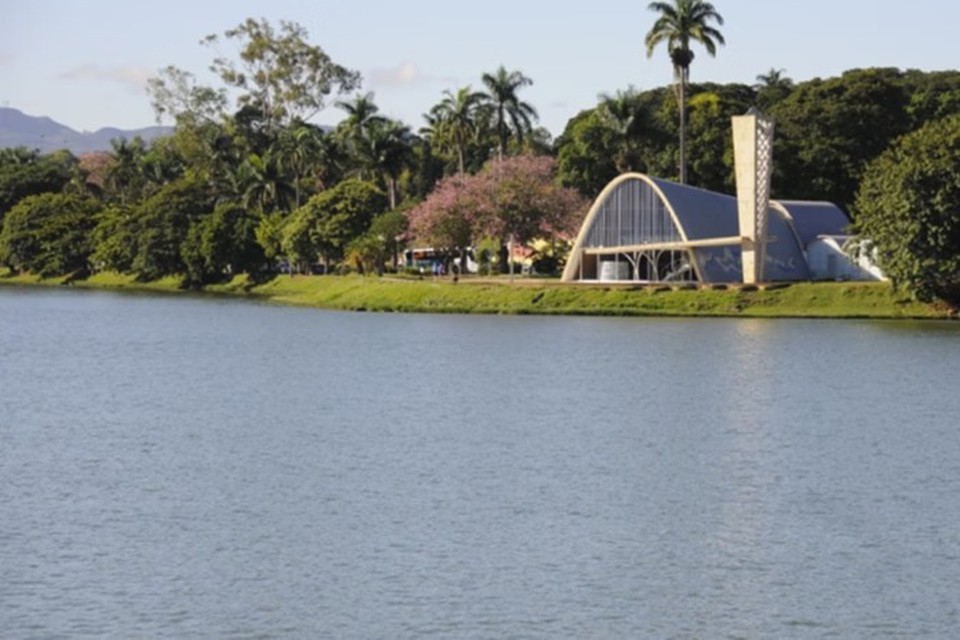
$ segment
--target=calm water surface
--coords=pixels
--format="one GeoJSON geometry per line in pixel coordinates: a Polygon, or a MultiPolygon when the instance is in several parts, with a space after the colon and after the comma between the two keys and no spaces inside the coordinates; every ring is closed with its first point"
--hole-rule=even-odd
{"type": "Polygon", "coordinates": [[[960,628],[960,325],[806,321],[633,320],[344,314],[205,299],[0,289],[0,636],[12,638],[143,637],[306,638],[949,638],[960,628]]]}

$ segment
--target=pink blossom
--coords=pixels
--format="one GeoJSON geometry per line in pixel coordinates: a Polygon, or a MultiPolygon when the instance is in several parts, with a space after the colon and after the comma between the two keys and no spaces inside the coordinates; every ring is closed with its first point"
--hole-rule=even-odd
{"type": "Polygon", "coordinates": [[[480,173],[470,176],[451,176],[439,182],[427,200],[409,213],[412,234],[422,242],[440,246],[465,246],[482,237],[498,238],[504,241],[511,237],[521,245],[537,238],[551,239],[571,237],[575,233],[589,205],[575,191],[560,186],[555,177],[555,162],[551,157],[524,155],[489,162],[480,173]]]}

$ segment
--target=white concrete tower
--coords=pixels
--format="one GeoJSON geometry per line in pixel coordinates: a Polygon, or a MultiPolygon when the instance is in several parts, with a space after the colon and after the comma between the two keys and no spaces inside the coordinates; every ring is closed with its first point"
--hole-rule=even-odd
{"type": "Polygon", "coordinates": [[[732,120],[740,236],[742,240],[742,259],[743,283],[750,284],[763,282],[768,236],[768,222],[774,129],[773,120],[766,117],[755,108],[751,108],[745,116],[734,116],[732,120]]]}

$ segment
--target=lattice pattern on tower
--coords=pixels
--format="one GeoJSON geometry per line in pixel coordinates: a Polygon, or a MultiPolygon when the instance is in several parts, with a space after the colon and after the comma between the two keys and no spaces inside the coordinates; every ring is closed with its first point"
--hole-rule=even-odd
{"type": "Polygon", "coordinates": [[[758,114],[757,119],[756,142],[756,168],[755,197],[756,209],[755,213],[757,240],[756,253],[758,280],[763,282],[763,270],[766,262],[769,224],[768,217],[773,159],[774,120],[758,114]]]}

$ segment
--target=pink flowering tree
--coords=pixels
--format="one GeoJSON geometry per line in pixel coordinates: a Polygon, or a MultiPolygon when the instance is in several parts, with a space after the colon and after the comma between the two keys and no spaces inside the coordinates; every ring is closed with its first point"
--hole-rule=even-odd
{"type": "Polygon", "coordinates": [[[492,195],[493,200],[482,216],[475,221],[477,231],[486,236],[507,240],[511,238],[516,242],[524,245],[537,238],[568,237],[576,233],[588,205],[576,192],[561,186],[556,180],[556,164],[553,158],[545,156],[522,155],[501,160],[494,160],[487,164],[477,177],[485,183],[484,191],[492,195]]]}
{"type": "Polygon", "coordinates": [[[465,247],[484,237],[500,239],[501,245],[501,265],[506,266],[506,243],[511,240],[523,246],[535,239],[558,240],[574,236],[589,204],[573,190],[562,187],[555,179],[555,161],[550,157],[524,155],[489,162],[479,174],[472,176],[452,176],[441,181],[427,199],[409,213],[411,234],[420,242],[450,249],[465,247]]]}
{"type": "Polygon", "coordinates": [[[471,177],[457,174],[446,178],[440,181],[425,201],[408,212],[409,226],[409,235],[422,245],[428,245],[448,255],[458,249],[470,246],[473,238],[473,220],[481,203],[476,200],[471,177]]]}

